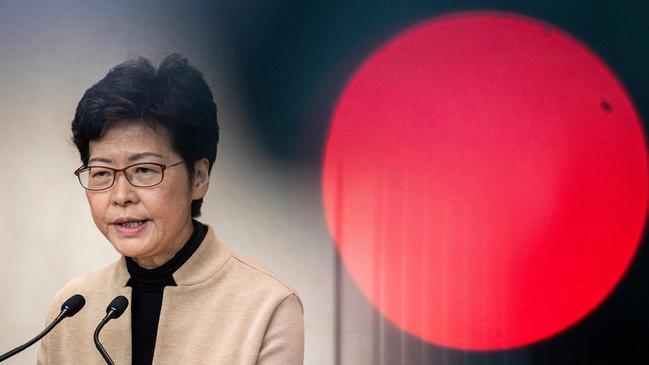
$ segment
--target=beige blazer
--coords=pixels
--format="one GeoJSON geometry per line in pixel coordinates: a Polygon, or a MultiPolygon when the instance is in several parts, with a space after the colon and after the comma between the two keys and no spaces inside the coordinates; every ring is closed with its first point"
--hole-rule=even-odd
{"type": "MultiPolygon", "coordinates": [[[[292,365],[303,364],[304,335],[302,306],[296,292],[267,271],[246,259],[240,257],[218,242],[211,226],[204,240],[196,252],[173,276],[177,286],[165,288],[162,305],[153,364],[227,364],[292,365]]],[[[94,330],[105,314],[106,307],[115,296],[122,295],[131,300],[131,288],[126,286],[129,276],[123,257],[116,262],[97,272],[72,280],[54,296],[48,316],[48,323],[59,313],[61,304],[72,295],[79,293],[86,298],[86,306],[75,316],[64,320],[42,341],[38,354],[38,365],[106,364],[92,342],[94,330]]],[[[129,307],[120,318],[110,321],[101,332],[100,340],[116,365],[131,365],[131,316],[129,307]]]]}

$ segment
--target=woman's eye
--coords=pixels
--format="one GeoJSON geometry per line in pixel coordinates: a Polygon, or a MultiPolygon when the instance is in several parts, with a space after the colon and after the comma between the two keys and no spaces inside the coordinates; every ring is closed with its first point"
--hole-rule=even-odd
{"type": "Polygon", "coordinates": [[[135,174],[139,174],[143,175],[154,174],[159,172],[158,170],[150,166],[138,166],[135,170],[135,174]]]}
{"type": "Polygon", "coordinates": [[[97,172],[93,172],[92,175],[93,178],[102,178],[110,176],[110,172],[108,171],[95,171],[97,172]]]}
{"type": "Polygon", "coordinates": [[[146,173],[151,172],[151,170],[145,167],[139,167],[136,169],[136,173],[146,173]]]}

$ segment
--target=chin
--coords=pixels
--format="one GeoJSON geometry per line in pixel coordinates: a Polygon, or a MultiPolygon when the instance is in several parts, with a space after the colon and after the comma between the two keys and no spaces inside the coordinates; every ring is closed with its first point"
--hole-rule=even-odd
{"type": "Polygon", "coordinates": [[[145,256],[150,250],[151,246],[151,239],[148,225],[146,225],[140,229],[134,232],[124,232],[113,225],[109,225],[107,231],[106,237],[117,251],[124,256],[135,258],[145,256]]]}
{"type": "Polygon", "coordinates": [[[147,248],[148,244],[142,240],[138,239],[109,238],[109,240],[117,252],[124,256],[133,258],[144,257],[148,251],[147,248]]]}

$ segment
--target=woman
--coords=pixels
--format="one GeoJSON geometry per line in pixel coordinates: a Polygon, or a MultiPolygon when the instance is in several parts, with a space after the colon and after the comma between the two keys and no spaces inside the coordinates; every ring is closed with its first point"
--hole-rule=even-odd
{"type": "Polygon", "coordinates": [[[145,58],[127,62],[112,69],[106,77],[86,91],[78,105],[72,125],[73,139],[80,153],[82,165],[75,173],[84,187],[95,225],[122,256],[118,261],[99,271],[72,280],[54,296],[49,315],[50,320],[56,316],[63,301],[77,292],[86,298],[86,307],[73,318],[62,323],[42,342],[38,357],[38,364],[104,364],[93,342],[93,331],[105,314],[107,304],[118,294],[129,298],[130,306],[121,318],[111,321],[102,331],[100,340],[116,364],[301,364],[303,359],[303,316],[301,303],[293,290],[262,268],[234,253],[218,242],[212,228],[194,220],[199,216],[203,198],[208,189],[210,172],[215,159],[218,136],[216,109],[212,95],[200,72],[177,54],[165,58],[157,70],[145,58]]]}

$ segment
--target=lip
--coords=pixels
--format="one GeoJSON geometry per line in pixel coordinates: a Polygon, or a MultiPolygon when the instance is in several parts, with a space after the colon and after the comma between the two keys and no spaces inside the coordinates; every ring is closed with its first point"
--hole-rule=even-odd
{"type": "Polygon", "coordinates": [[[147,219],[143,218],[139,218],[128,216],[121,216],[123,217],[119,217],[112,221],[111,224],[119,224],[131,222],[143,221],[147,221],[147,219]]]}
{"type": "Polygon", "coordinates": [[[127,237],[133,237],[138,235],[148,227],[149,223],[149,219],[139,219],[131,217],[121,217],[114,220],[111,224],[120,235],[127,237]],[[136,227],[124,227],[119,224],[125,223],[132,222],[137,222],[142,221],[144,223],[136,227]]]}

